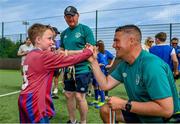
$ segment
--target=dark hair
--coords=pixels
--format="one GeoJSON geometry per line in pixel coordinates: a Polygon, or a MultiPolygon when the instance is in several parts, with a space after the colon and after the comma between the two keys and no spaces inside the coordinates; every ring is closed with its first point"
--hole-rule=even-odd
{"type": "Polygon", "coordinates": [[[56,27],[52,27],[54,31],[56,34],[60,34],[60,33],[56,27]]]}
{"type": "Polygon", "coordinates": [[[30,40],[29,37],[25,37],[27,38],[24,40],[24,43],[26,43],[26,41],[30,40]]]}
{"type": "Polygon", "coordinates": [[[135,25],[123,25],[125,26],[121,26],[117,28],[116,28],[115,32],[122,31],[126,33],[127,33],[131,34],[135,32],[139,35],[137,37],[140,42],[141,42],[142,36],[140,28],[135,25]]]}
{"type": "Polygon", "coordinates": [[[29,38],[30,37],[26,37],[25,41],[27,41],[29,38]]]}
{"type": "Polygon", "coordinates": [[[98,50],[99,52],[104,54],[105,50],[105,48],[104,44],[102,40],[98,40],[96,44],[97,47],[98,45],[98,50]]]}
{"type": "Polygon", "coordinates": [[[173,40],[178,41],[179,41],[179,39],[175,37],[171,39],[171,43],[173,40]]]}
{"type": "Polygon", "coordinates": [[[160,32],[156,34],[155,37],[156,38],[163,42],[165,42],[167,37],[166,33],[164,32],[160,32]]]}

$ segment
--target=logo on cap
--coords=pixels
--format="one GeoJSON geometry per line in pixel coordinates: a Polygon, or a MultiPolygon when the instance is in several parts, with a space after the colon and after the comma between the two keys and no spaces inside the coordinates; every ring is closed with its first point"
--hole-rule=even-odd
{"type": "Polygon", "coordinates": [[[67,10],[69,13],[71,11],[71,7],[68,7],[67,10]]]}
{"type": "Polygon", "coordinates": [[[69,15],[73,16],[78,13],[76,8],[72,6],[68,6],[65,10],[64,13],[65,15],[69,15]]]}

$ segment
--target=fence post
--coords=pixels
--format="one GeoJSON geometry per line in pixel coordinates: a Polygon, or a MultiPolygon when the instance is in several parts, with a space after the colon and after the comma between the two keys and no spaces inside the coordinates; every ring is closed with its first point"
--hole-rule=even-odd
{"type": "Polygon", "coordinates": [[[4,38],[4,22],[2,22],[2,38],[4,38]]]}
{"type": "Polygon", "coordinates": [[[22,44],[22,34],[20,34],[20,44],[22,44]]]}
{"type": "Polygon", "coordinates": [[[97,33],[98,21],[98,10],[96,10],[96,20],[95,33],[95,39],[97,43],[97,33]]]}
{"type": "Polygon", "coordinates": [[[171,42],[172,36],[172,23],[170,23],[170,36],[169,37],[171,42]]]}

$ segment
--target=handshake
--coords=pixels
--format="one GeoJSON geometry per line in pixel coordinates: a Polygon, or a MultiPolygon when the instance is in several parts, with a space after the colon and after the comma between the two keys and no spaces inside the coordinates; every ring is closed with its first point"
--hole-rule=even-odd
{"type": "Polygon", "coordinates": [[[85,47],[85,49],[88,49],[92,51],[93,55],[88,58],[88,61],[92,63],[94,61],[97,59],[97,52],[98,54],[97,49],[96,47],[91,45],[87,43],[85,47]]]}
{"type": "Polygon", "coordinates": [[[84,48],[84,49],[81,50],[65,50],[59,49],[55,52],[58,54],[63,54],[67,56],[68,55],[72,55],[82,53],[85,48],[86,49],[88,49],[94,54],[88,58],[89,63],[90,62],[94,62],[92,61],[96,60],[97,56],[97,50],[95,46],[91,46],[93,45],[87,43],[84,48]]]}

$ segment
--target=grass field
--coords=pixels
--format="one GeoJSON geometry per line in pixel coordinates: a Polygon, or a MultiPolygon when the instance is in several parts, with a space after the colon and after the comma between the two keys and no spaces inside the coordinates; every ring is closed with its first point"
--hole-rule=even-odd
{"type": "MultiPolygon", "coordinates": [[[[18,123],[19,121],[19,115],[17,102],[18,100],[19,93],[14,94],[12,95],[1,97],[1,95],[6,94],[12,92],[19,91],[21,86],[21,76],[20,71],[14,70],[0,70],[0,112],[0,123],[18,123]]],[[[62,93],[62,87],[63,86],[59,85],[59,99],[56,99],[52,102],[54,102],[56,112],[56,116],[51,119],[50,122],[53,123],[64,123],[68,120],[68,116],[65,101],[66,103],[65,98],[62,93]]],[[[99,110],[94,108],[95,107],[90,106],[89,109],[88,113],[88,117],[87,122],[90,123],[98,123],[102,122],[99,116],[99,110]]],[[[126,93],[125,93],[123,85],[122,85],[109,92],[110,95],[115,95],[119,96],[120,95],[124,97],[126,97],[126,93]]],[[[87,100],[90,101],[94,98],[87,97],[87,100]]],[[[77,110],[77,118],[79,121],[79,115],[77,110]]]]}
{"type": "MultiPolygon", "coordinates": [[[[7,96],[1,96],[2,94],[6,94],[12,92],[19,91],[21,86],[21,78],[20,71],[14,70],[0,70],[0,123],[18,123],[19,121],[19,115],[17,102],[18,100],[19,93],[7,96]]],[[[66,102],[64,97],[61,91],[62,91],[62,87],[63,86],[59,85],[59,99],[57,99],[53,100],[55,107],[56,112],[56,116],[51,119],[50,122],[51,123],[64,123],[68,120],[68,116],[65,103],[66,102]]],[[[90,123],[100,123],[102,122],[99,116],[99,110],[94,108],[95,107],[90,106],[89,108],[87,122],[90,123]]],[[[112,96],[120,96],[124,98],[127,98],[123,85],[120,85],[108,93],[112,96]]],[[[90,101],[94,98],[88,97],[87,96],[87,100],[90,101]]],[[[177,81],[177,87],[180,83],[180,80],[177,81]]],[[[77,118],[79,121],[79,115],[77,111],[77,118]]]]}

